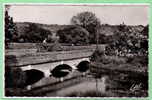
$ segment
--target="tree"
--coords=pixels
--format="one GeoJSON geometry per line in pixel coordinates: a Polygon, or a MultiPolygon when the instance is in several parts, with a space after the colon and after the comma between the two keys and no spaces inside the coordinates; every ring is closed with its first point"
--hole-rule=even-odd
{"type": "Polygon", "coordinates": [[[71,22],[73,25],[78,25],[84,28],[90,33],[89,36],[90,43],[96,43],[97,42],[96,39],[97,41],[96,37],[98,33],[98,30],[100,26],[100,22],[98,18],[96,17],[94,13],[86,11],[87,12],[82,12],[77,14],[77,15],[72,17],[71,22]]]}
{"type": "Polygon", "coordinates": [[[142,33],[143,35],[148,37],[149,27],[149,25],[146,25],[142,31],[142,33]]]}
{"type": "MultiPolygon", "coordinates": [[[[125,56],[129,56],[130,54],[135,55],[147,55],[148,49],[148,40],[146,35],[146,37],[142,34],[144,34],[143,31],[139,32],[138,31],[136,28],[127,26],[123,24],[123,25],[118,26],[118,31],[116,31],[112,37],[112,39],[111,43],[108,44],[106,48],[106,54],[110,55],[125,56]]],[[[145,34],[147,34],[147,29],[145,29],[145,34]]]]}
{"type": "Polygon", "coordinates": [[[58,31],[57,34],[58,37],[59,35],[59,42],[62,43],[69,43],[77,45],[83,45],[88,44],[89,40],[89,38],[88,40],[89,35],[88,31],[83,28],[79,26],[70,26],[68,27],[58,31]]]}
{"type": "Polygon", "coordinates": [[[8,11],[5,11],[5,43],[7,44],[9,42],[17,42],[18,40],[18,36],[17,32],[16,27],[13,21],[13,18],[9,16],[8,11]]]}
{"type": "Polygon", "coordinates": [[[29,23],[28,27],[26,27],[25,33],[27,34],[23,34],[19,37],[24,39],[24,42],[41,43],[42,43],[44,39],[48,37],[48,35],[52,35],[52,33],[48,30],[42,28],[37,25],[38,24],[33,23],[29,23]]]}

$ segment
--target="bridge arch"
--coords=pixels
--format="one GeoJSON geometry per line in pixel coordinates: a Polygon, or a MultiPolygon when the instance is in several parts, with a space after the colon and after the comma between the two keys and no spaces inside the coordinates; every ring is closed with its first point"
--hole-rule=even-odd
{"type": "Polygon", "coordinates": [[[55,77],[63,77],[70,73],[71,71],[72,73],[72,67],[70,65],[66,64],[61,64],[57,66],[52,70],[50,70],[50,74],[55,77]]]}
{"type": "Polygon", "coordinates": [[[61,64],[57,66],[52,70],[50,70],[50,78],[52,76],[56,78],[59,78],[61,82],[62,80],[63,82],[63,78],[67,76],[68,74],[72,73],[72,69],[73,70],[71,66],[67,64],[61,64]]]}
{"type": "Polygon", "coordinates": [[[89,70],[90,62],[88,60],[84,60],[82,61],[76,66],[78,71],[81,72],[87,72],[85,71],[89,70]]]}
{"type": "Polygon", "coordinates": [[[31,70],[26,70],[24,71],[26,75],[26,77],[25,75],[26,79],[25,86],[31,85],[39,81],[40,80],[44,77],[45,77],[44,73],[42,71],[35,69],[29,69],[31,70]]]}
{"type": "Polygon", "coordinates": [[[85,58],[72,59],[60,61],[47,63],[33,65],[29,65],[23,66],[21,68],[23,71],[33,69],[35,69],[43,72],[45,77],[50,77],[50,71],[52,70],[57,66],[62,64],[66,64],[70,66],[71,68],[72,66],[72,70],[77,70],[77,69],[76,65],[77,67],[79,63],[83,61],[87,61],[90,62],[90,61],[89,57],[85,57],[85,58]]]}
{"type": "Polygon", "coordinates": [[[76,65],[77,67],[79,63],[83,61],[87,61],[90,62],[90,60],[87,56],[86,58],[82,58],[74,59],[67,60],[58,62],[54,67],[55,67],[62,64],[66,64],[72,67],[73,70],[76,70],[77,69],[76,65]]]}
{"type": "MultiPolygon", "coordinates": [[[[34,69],[38,71],[43,72],[44,76],[45,77],[49,77],[50,73],[50,70],[46,70],[46,67],[44,68],[40,66],[43,66],[43,64],[38,66],[36,65],[29,65],[21,67],[22,70],[25,71],[34,69]]],[[[47,67],[47,69],[48,69],[48,68],[47,67]]]]}

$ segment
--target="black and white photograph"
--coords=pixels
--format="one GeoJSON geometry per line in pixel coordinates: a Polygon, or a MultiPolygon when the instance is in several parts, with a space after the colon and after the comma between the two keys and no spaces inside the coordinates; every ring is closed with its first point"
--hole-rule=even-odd
{"type": "Polygon", "coordinates": [[[99,98],[107,97],[123,97],[130,98],[134,97],[139,98],[143,98],[148,97],[149,84],[148,83],[148,56],[149,12],[150,6],[147,4],[98,4],[51,4],[47,3],[41,4],[25,4],[18,4],[12,3],[3,5],[4,25],[4,42],[5,46],[4,63],[5,63],[4,70],[4,96],[7,97],[92,97],[101,97],[99,98]]]}

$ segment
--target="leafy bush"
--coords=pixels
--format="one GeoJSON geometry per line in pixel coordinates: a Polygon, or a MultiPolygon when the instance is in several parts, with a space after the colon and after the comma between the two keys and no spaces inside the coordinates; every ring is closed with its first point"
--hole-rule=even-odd
{"type": "Polygon", "coordinates": [[[21,42],[25,42],[38,43],[42,43],[44,39],[45,39],[49,36],[47,35],[52,35],[52,33],[48,30],[42,28],[37,25],[38,24],[33,23],[29,23],[27,27],[26,25],[26,29],[25,32],[26,34],[19,35],[21,36],[19,38],[21,42]]]}
{"type": "Polygon", "coordinates": [[[44,52],[49,51],[47,52],[56,51],[61,51],[62,49],[62,47],[60,43],[56,43],[48,44],[43,43],[39,43],[35,46],[37,47],[37,52],[44,52]]]}
{"type": "Polygon", "coordinates": [[[148,57],[146,56],[135,56],[133,57],[127,57],[127,63],[131,63],[135,65],[140,65],[138,66],[144,67],[148,65],[148,57]]]}
{"type": "Polygon", "coordinates": [[[104,57],[104,51],[97,49],[96,49],[91,56],[90,60],[93,61],[101,61],[104,57]]]}
{"type": "MultiPolygon", "coordinates": [[[[120,24],[121,28],[117,31],[116,31],[112,38],[113,38],[113,41],[111,43],[110,42],[106,48],[106,54],[109,55],[125,56],[143,55],[148,55],[148,38],[145,34],[141,34],[144,32],[139,32],[136,30],[132,29],[132,28],[125,25],[121,26],[120,24]]],[[[143,31],[146,32],[148,31],[143,31]]]]}
{"type": "Polygon", "coordinates": [[[57,43],[52,44],[54,45],[48,47],[47,50],[48,51],[61,51],[62,49],[61,44],[57,43]]]}
{"type": "Polygon", "coordinates": [[[68,43],[76,45],[85,45],[89,43],[89,38],[88,40],[89,36],[88,38],[89,34],[88,31],[83,28],[79,26],[72,26],[65,28],[61,30],[57,31],[57,36],[59,36],[59,42],[62,43],[68,43]]]}
{"type": "Polygon", "coordinates": [[[117,64],[115,65],[126,63],[126,59],[122,57],[122,58],[114,56],[109,56],[105,55],[105,52],[100,50],[95,50],[93,54],[91,56],[90,60],[92,61],[99,62],[103,64],[108,64],[112,63],[113,64],[117,64]]]}

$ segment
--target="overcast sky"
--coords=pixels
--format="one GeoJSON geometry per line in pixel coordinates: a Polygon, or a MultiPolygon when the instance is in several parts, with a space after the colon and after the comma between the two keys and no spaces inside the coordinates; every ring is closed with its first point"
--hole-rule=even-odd
{"type": "Polygon", "coordinates": [[[79,5],[71,6],[73,5],[12,5],[9,10],[9,15],[13,18],[15,22],[33,22],[47,24],[70,24],[70,19],[75,15],[78,13],[86,11],[89,11],[95,13],[96,17],[99,18],[102,24],[108,24],[117,25],[122,23],[123,22],[128,25],[144,25],[148,24],[148,20],[149,16],[148,17],[149,7],[148,5],[95,5],[97,6],[89,5],[85,6],[79,5]]]}

